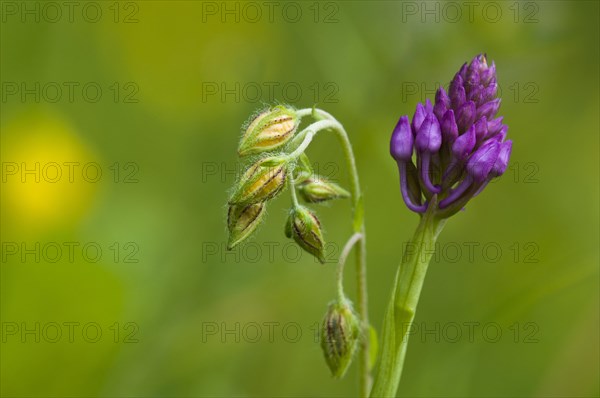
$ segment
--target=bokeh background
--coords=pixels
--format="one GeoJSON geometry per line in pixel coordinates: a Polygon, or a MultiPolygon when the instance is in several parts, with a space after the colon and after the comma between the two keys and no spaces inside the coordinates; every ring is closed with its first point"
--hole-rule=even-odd
{"type": "MultiPolygon", "coordinates": [[[[466,3],[369,1],[331,2],[201,2],[197,1],[79,2],[71,8],[60,3],[3,1],[1,33],[2,131],[1,240],[1,392],[3,396],[354,396],[356,389],[356,366],[340,382],[330,378],[314,336],[328,301],[334,297],[334,261],[350,231],[350,206],[344,202],[318,208],[330,246],[330,262],[322,267],[306,254],[301,256],[282,231],[289,200],[287,192],[270,207],[267,221],[247,244],[226,252],[225,205],[236,175],[243,167],[235,156],[241,124],[266,103],[285,102],[304,108],[317,103],[340,119],[351,135],[365,192],[371,321],[379,331],[394,272],[418,219],[403,206],[397,184],[397,171],[388,154],[388,137],[400,114],[412,114],[416,102],[432,97],[437,83],[446,85],[460,65],[482,51],[496,61],[503,100],[501,109],[515,145],[509,171],[447,224],[426,281],[416,321],[420,328],[412,340],[398,396],[599,396],[599,6],[597,1],[483,2],[474,7],[466,3]]],[[[308,152],[319,171],[342,184],[348,181],[334,137],[319,136],[308,152]]],[[[348,293],[354,298],[353,269],[346,276],[348,293]]]]}

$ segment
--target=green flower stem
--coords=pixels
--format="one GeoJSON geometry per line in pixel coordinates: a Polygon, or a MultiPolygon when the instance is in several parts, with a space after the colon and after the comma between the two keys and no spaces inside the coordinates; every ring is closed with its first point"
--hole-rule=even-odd
{"type": "Polygon", "coordinates": [[[330,129],[334,131],[343,149],[345,159],[350,173],[351,197],[353,209],[353,232],[360,233],[362,237],[358,242],[356,253],[357,303],[357,311],[361,320],[361,341],[358,360],[359,366],[359,397],[368,397],[371,386],[370,351],[369,343],[370,329],[368,314],[367,279],[366,270],[366,238],[364,222],[363,202],[356,162],[348,135],[343,126],[330,114],[322,110],[314,108],[312,109],[304,109],[297,111],[300,115],[312,114],[314,118],[320,120],[313,125],[320,123],[320,129],[330,129]]]}
{"type": "Polygon", "coordinates": [[[445,223],[445,219],[438,218],[435,214],[437,207],[437,199],[435,195],[430,202],[427,212],[423,215],[411,241],[406,247],[402,262],[397,272],[395,282],[385,315],[382,334],[382,342],[381,357],[378,370],[371,393],[371,397],[395,397],[402,371],[408,342],[409,332],[413,322],[417,305],[429,263],[434,253],[435,242],[445,223]]]}
{"type": "Polygon", "coordinates": [[[295,189],[295,185],[293,176],[292,175],[293,170],[289,170],[287,178],[287,180],[289,187],[292,201],[292,205],[294,209],[298,208],[299,204],[297,196],[295,189]]]}
{"type": "Polygon", "coordinates": [[[338,301],[341,303],[345,301],[345,296],[343,286],[343,272],[346,261],[349,254],[352,249],[364,236],[360,233],[354,233],[347,242],[344,247],[340,255],[338,262],[337,275],[336,274],[337,289],[338,301]]]}

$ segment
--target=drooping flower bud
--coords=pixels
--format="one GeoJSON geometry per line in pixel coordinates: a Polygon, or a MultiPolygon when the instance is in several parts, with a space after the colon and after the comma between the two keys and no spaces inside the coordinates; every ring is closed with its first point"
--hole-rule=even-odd
{"type": "Polygon", "coordinates": [[[229,232],[228,251],[251,235],[256,228],[261,223],[265,210],[265,203],[263,202],[245,205],[237,205],[235,204],[229,205],[227,222],[229,232]]]}
{"type": "Polygon", "coordinates": [[[321,330],[321,347],[323,351],[326,362],[331,371],[333,377],[338,378],[342,378],[350,365],[359,343],[360,335],[360,324],[357,316],[353,310],[351,304],[347,299],[342,302],[336,301],[329,304],[328,310],[325,316],[321,330]]]}
{"type": "Polygon", "coordinates": [[[282,106],[276,106],[256,116],[248,126],[241,139],[238,149],[238,155],[244,156],[273,150],[285,144],[295,133],[300,121],[296,113],[293,109],[282,106]]]}
{"type": "Polygon", "coordinates": [[[286,224],[285,233],[288,238],[292,238],[305,250],[317,258],[321,263],[325,263],[325,255],[324,250],[325,244],[322,234],[320,222],[314,213],[303,206],[298,206],[291,209],[286,224]]]}
{"type": "Polygon", "coordinates": [[[330,200],[350,197],[350,193],[338,185],[319,176],[314,176],[307,179],[299,185],[299,192],[305,201],[312,203],[316,203],[330,200]]]}
{"type": "Polygon", "coordinates": [[[287,161],[285,157],[268,157],[259,160],[251,166],[243,175],[239,182],[236,190],[229,201],[230,204],[249,204],[262,202],[270,199],[276,196],[282,190],[285,185],[287,161]]]}

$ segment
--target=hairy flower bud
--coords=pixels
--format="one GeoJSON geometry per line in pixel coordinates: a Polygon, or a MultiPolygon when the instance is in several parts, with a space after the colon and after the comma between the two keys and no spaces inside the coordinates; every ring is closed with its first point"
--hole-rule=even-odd
{"type": "Polygon", "coordinates": [[[243,156],[273,150],[285,144],[295,133],[299,124],[300,120],[294,110],[283,106],[276,106],[256,116],[248,126],[241,139],[238,149],[238,155],[243,156]]]}
{"type": "Polygon", "coordinates": [[[345,374],[351,363],[355,352],[358,346],[360,335],[360,329],[358,317],[353,310],[351,304],[347,299],[342,302],[336,301],[329,304],[328,310],[325,316],[321,330],[321,346],[327,364],[335,378],[341,378],[345,374]]]}
{"type": "Polygon", "coordinates": [[[236,189],[229,202],[231,204],[249,204],[262,202],[270,199],[276,196],[282,190],[285,185],[287,160],[283,157],[267,157],[259,160],[251,166],[244,174],[240,180],[236,189]]]}
{"type": "Polygon", "coordinates": [[[303,206],[298,206],[291,209],[286,225],[285,233],[288,238],[293,238],[299,246],[317,258],[321,263],[325,263],[324,248],[325,244],[322,234],[320,222],[314,213],[303,206]]]}
{"type": "Polygon", "coordinates": [[[350,197],[350,193],[338,185],[325,179],[325,178],[319,176],[315,176],[307,179],[299,185],[299,192],[305,201],[311,203],[316,203],[334,199],[345,198],[350,197]]]}
{"type": "Polygon", "coordinates": [[[229,233],[228,250],[230,250],[251,235],[256,228],[261,223],[265,210],[265,205],[264,201],[259,203],[244,205],[230,205],[228,211],[228,216],[227,221],[229,233]]]}

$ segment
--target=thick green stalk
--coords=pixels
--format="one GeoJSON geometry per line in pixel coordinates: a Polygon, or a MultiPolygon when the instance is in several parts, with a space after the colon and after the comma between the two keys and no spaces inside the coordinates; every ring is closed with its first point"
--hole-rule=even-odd
{"type": "Polygon", "coordinates": [[[435,243],[439,234],[443,228],[445,221],[435,217],[435,211],[437,207],[437,199],[434,195],[431,201],[428,210],[423,216],[411,241],[406,247],[402,262],[397,272],[395,282],[385,315],[382,334],[382,340],[381,357],[378,370],[371,393],[371,397],[395,397],[402,372],[410,330],[413,322],[419,298],[429,263],[434,253],[435,243]]]}

